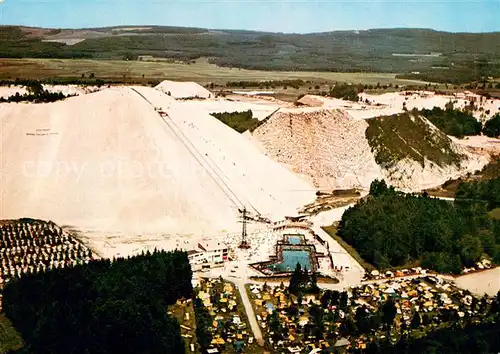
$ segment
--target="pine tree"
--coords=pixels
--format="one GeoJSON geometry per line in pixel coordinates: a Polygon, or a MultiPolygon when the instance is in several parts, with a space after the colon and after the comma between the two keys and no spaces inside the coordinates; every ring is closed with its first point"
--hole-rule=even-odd
{"type": "Polygon", "coordinates": [[[421,323],[421,318],[419,313],[417,312],[415,312],[411,321],[411,325],[410,323],[411,328],[416,329],[420,327],[421,323]]]}
{"type": "Polygon", "coordinates": [[[394,301],[391,297],[382,305],[383,321],[389,329],[392,325],[394,321],[397,311],[394,301]]]}
{"type": "Polygon", "coordinates": [[[320,290],[317,284],[317,278],[316,273],[313,273],[311,276],[310,289],[308,290],[312,293],[319,293],[319,289],[320,290]]]}
{"type": "Polygon", "coordinates": [[[300,284],[302,276],[302,271],[301,267],[299,263],[298,262],[294,271],[291,276],[289,286],[289,292],[292,294],[297,295],[300,291],[300,284]]]}

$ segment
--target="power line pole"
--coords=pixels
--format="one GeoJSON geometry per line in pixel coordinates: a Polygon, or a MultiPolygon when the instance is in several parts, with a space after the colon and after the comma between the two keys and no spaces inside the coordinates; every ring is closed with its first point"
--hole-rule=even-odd
{"type": "Polygon", "coordinates": [[[240,210],[242,215],[242,237],[241,242],[239,246],[239,248],[246,249],[250,248],[250,246],[247,241],[247,221],[246,214],[247,212],[246,207],[244,207],[242,208],[244,209],[240,210]]]}

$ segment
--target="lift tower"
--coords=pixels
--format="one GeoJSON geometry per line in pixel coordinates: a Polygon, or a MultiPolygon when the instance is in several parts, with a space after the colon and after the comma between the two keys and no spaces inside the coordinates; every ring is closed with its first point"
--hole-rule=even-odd
{"type": "Polygon", "coordinates": [[[243,207],[243,209],[239,209],[240,212],[242,216],[242,235],[241,242],[239,246],[239,248],[244,249],[249,249],[250,247],[247,240],[247,215],[246,217],[247,212],[246,207],[243,207]]]}

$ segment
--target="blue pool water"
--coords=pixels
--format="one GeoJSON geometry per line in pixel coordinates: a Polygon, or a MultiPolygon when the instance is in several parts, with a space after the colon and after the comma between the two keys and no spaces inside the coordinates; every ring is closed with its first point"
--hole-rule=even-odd
{"type": "Polygon", "coordinates": [[[294,245],[298,245],[302,243],[303,241],[303,237],[300,235],[288,235],[290,236],[286,236],[288,243],[294,245]]]}
{"type": "Polygon", "coordinates": [[[301,264],[302,269],[306,268],[311,271],[312,265],[310,251],[300,250],[282,250],[283,263],[272,264],[268,266],[268,270],[269,269],[276,272],[286,272],[293,271],[295,268],[297,263],[301,264]]]}

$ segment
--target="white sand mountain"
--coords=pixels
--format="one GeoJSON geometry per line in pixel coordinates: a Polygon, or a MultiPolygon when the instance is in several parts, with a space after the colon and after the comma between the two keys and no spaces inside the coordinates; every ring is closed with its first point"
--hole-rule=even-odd
{"type": "Polygon", "coordinates": [[[48,104],[0,104],[1,134],[1,195],[0,218],[34,217],[94,230],[129,232],[156,232],[181,235],[219,233],[223,230],[235,230],[240,227],[237,223],[238,207],[245,206],[251,211],[276,219],[296,212],[300,207],[314,198],[312,187],[261,153],[245,138],[206,113],[180,105],[171,98],[152,88],[135,88],[120,87],[48,104]],[[161,107],[169,116],[162,118],[155,108],[161,107]]]}
{"type": "Polygon", "coordinates": [[[172,97],[177,99],[198,98],[204,99],[213,97],[213,94],[202,86],[197,83],[193,82],[181,82],[165,80],[158,84],[155,88],[160,91],[171,96],[172,97]]]}
{"type": "MultiPolygon", "coordinates": [[[[383,178],[393,185],[403,190],[414,191],[439,185],[451,178],[455,178],[468,172],[482,168],[488,161],[486,157],[472,154],[463,147],[456,144],[424,118],[420,118],[401,123],[405,131],[396,126],[384,125],[377,139],[390,142],[388,146],[381,149],[372,147],[367,138],[366,133],[370,121],[354,118],[344,110],[308,107],[295,109],[282,109],[254,131],[253,137],[257,139],[268,153],[276,160],[292,168],[295,172],[309,176],[314,184],[321,189],[354,188],[368,189],[372,180],[383,178]],[[436,162],[423,156],[429,151],[435,155],[444,154],[430,138],[432,132],[436,135],[440,143],[448,149],[458,163],[454,164],[436,162]],[[378,151],[395,156],[400,156],[394,164],[377,163],[378,151]],[[400,158],[409,151],[417,151],[418,161],[408,158],[400,158]],[[421,136],[415,137],[416,143],[411,142],[412,129],[418,129],[421,136]],[[393,141],[401,148],[401,153],[394,150],[393,141]],[[422,156],[419,155],[418,149],[422,149],[422,156]],[[409,137],[401,136],[408,133],[409,137]]],[[[393,118],[387,117],[388,122],[393,118]]]]}
{"type": "Polygon", "coordinates": [[[364,133],[368,125],[365,121],[352,119],[345,113],[339,110],[295,109],[297,110],[282,110],[272,116],[269,120],[254,131],[254,135],[261,141],[267,151],[278,161],[291,166],[298,173],[307,175],[311,177],[315,185],[322,189],[348,188],[363,186],[369,186],[372,180],[381,176],[380,168],[376,163],[367,141],[364,137],[364,133]]]}

